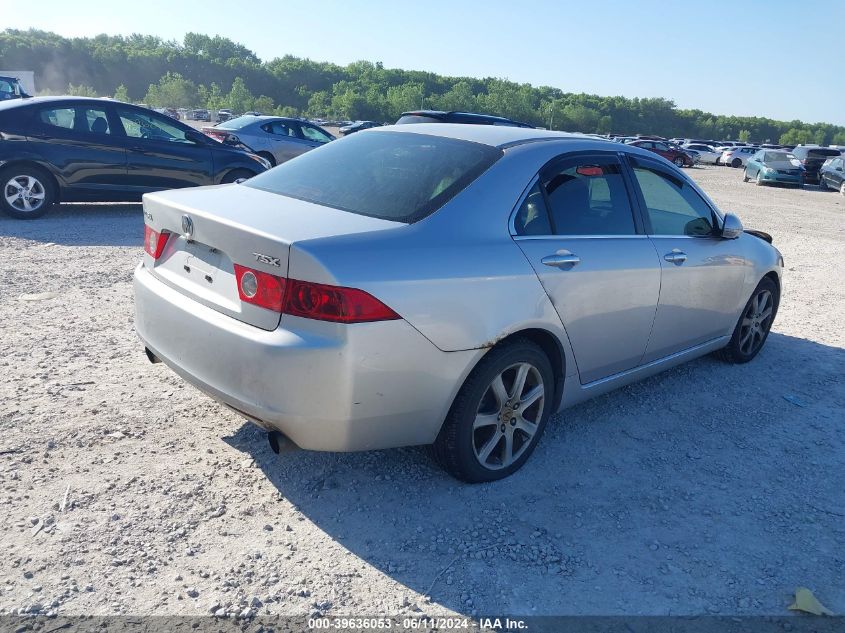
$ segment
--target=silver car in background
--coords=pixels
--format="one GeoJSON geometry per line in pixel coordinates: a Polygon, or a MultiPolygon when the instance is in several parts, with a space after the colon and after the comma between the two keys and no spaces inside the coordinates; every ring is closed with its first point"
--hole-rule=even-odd
{"type": "Polygon", "coordinates": [[[234,144],[243,143],[253,151],[267,160],[274,166],[286,162],[290,159],[336,139],[333,135],[318,126],[303,120],[283,117],[243,115],[223,122],[215,126],[202,128],[202,132],[221,142],[234,144]]]}
{"type": "Polygon", "coordinates": [[[453,476],[472,482],[496,480],[520,468],[536,446],[551,415],[563,408],[713,351],[735,364],[752,360],[764,344],[778,308],[783,260],[764,233],[744,232],[736,216],[723,214],[689,178],[662,157],[636,147],[556,132],[512,127],[420,123],[369,130],[338,140],[240,184],[147,194],[144,198],[145,254],[134,275],[136,328],[151,361],[162,361],[201,390],[269,431],[272,445],[282,434],[303,448],[339,452],[433,443],[436,458],[453,476]]]}
{"type": "Polygon", "coordinates": [[[680,146],[686,151],[693,151],[698,154],[700,163],[718,165],[720,161],[723,151],[717,151],[714,147],[707,145],[696,143],[687,143],[680,146]]]}

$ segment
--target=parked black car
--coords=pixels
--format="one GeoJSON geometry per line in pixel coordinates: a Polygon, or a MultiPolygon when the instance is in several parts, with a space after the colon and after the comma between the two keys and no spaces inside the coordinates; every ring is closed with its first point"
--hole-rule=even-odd
{"type": "Polygon", "coordinates": [[[375,127],[379,127],[380,124],[372,121],[358,121],[348,125],[339,128],[339,133],[344,136],[351,134],[355,132],[375,127]]]}
{"type": "Polygon", "coordinates": [[[425,123],[456,123],[486,125],[497,125],[514,127],[533,128],[534,126],[502,117],[484,114],[453,111],[418,110],[403,113],[395,124],[425,123]]]}
{"type": "Polygon", "coordinates": [[[0,209],[17,218],[34,218],[43,215],[53,203],[63,201],[136,201],[145,192],[183,187],[236,182],[269,169],[269,163],[259,156],[225,145],[174,119],[147,109],[111,100],[71,97],[37,97],[24,100],[8,100],[0,104],[0,209]]]}
{"type": "Polygon", "coordinates": [[[819,185],[822,190],[833,189],[838,191],[845,197],[845,157],[841,156],[828,159],[819,170],[819,185]]]}
{"type": "Polygon", "coordinates": [[[804,178],[806,182],[819,183],[819,170],[824,163],[828,158],[840,156],[841,152],[836,149],[826,147],[798,145],[792,151],[793,155],[800,161],[805,170],[804,178]]]}

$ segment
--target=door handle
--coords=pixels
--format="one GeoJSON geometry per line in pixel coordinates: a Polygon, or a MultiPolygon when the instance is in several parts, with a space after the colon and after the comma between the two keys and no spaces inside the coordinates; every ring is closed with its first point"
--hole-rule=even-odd
{"type": "Polygon", "coordinates": [[[541,262],[545,265],[562,269],[569,269],[580,263],[581,261],[580,257],[568,251],[561,251],[556,254],[547,256],[542,258],[541,262]]]}
{"type": "Polygon", "coordinates": [[[664,255],[664,260],[678,265],[683,264],[687,259],[687,255],[683,252],[678,249],[673,249],[671,252],[664,255]]]}

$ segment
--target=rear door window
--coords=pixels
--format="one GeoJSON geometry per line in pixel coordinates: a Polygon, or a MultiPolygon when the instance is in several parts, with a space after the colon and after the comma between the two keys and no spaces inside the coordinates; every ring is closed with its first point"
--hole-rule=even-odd
{"type": "Polygon", "coordinates": [[[516,235],[536,236],[553,235],[550,223],[548,210],[543,189],[538,181],[532,188],[520,207],[514,220],[514,230],[516,235]]]}
{"type": "Polygon", "coordinates": [[[565,161],[545,172],[541,180],[546,195],[552,230],[556,235],[634,235],[636,231],[631,204],[622,174],[621,164],[616,157],[587,157],[565,161]]]}
{"type": "Polygon", "coordinates": [[[286,137],[291,136],[295,137],[296,134],[292,127],[281,121],[272,121],[260,126],[264,131],[273,135],[286,137]]]}
{"type": "Polygon", "coordinates": [[[38,120],[43,125],[81,133],[88,133],[102,135],[110,135],[111,131],[106,112],[103,108],[81,106],[45,108],[39,111],[38,120]]]}

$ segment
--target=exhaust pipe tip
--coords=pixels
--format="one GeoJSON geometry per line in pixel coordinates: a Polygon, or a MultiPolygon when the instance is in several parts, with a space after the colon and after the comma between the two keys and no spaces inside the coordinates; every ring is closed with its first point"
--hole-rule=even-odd
{"type": "Polygon", "coordinates": [[[282,433],[278,431],[268,431],[268,440],[271,450],[278,455],[283,452],[289,452],[297,449],[296,445],[287,437],[282,433]]]}
{"type": "Polygon", "coordinates": [[[150,350],[151,349],[145,347],[145,353],[150,363],[155,364],[163,362],[150,350]]]}

